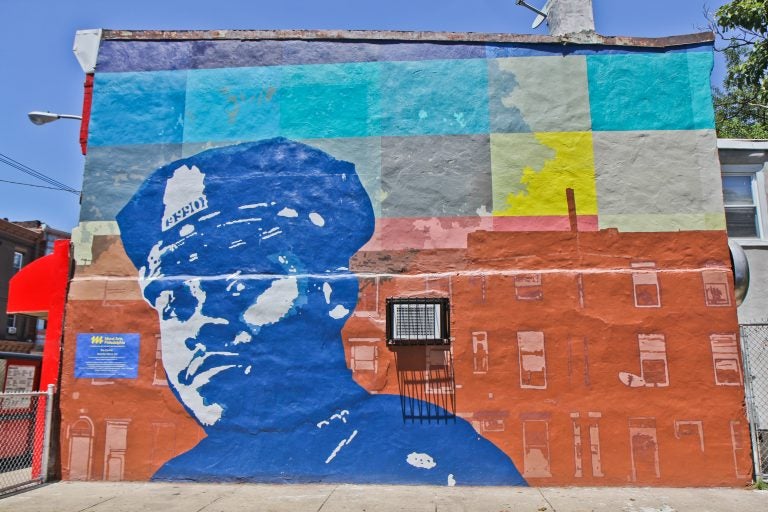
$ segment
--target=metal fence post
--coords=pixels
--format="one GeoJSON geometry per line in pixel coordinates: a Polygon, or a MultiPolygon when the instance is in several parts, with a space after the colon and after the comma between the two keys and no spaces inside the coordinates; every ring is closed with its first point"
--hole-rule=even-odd
{"type": "Polygon", "coordinates": [[[42,474],[42,483],[46,482],[48,477],[48,466],[50,447],[50,443],[53,407],[53,403],[55,386],[53,384],[49,384],[46,393],[46,402],[45,421],[42,456],[41,466],[42,474]]]}

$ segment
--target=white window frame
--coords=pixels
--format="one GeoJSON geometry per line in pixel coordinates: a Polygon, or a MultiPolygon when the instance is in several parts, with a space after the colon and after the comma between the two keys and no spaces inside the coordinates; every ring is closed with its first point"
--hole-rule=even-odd
{"type": "MultiPolygon", "coordinates": [[[[768,207],[765,195],[766,188],[765,177],[765,169],[766,165],[760,164],[727,164],[721,166],[721,176],[747,176],[751,177],[751,184],[753,203],[756,209],[756,213],[757,237],[728,237],[744,245],[768,245],[768,229],[766,229],[765,220],[768,219],[768,207]]],[[[724,203],[724,211],[728,208],[724,203]]]]}

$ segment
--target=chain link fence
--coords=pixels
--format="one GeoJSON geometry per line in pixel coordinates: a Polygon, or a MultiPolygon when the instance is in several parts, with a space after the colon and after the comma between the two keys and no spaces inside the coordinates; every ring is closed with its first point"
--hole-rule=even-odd
{"type": "Polygon", "coordinates": [[[47,392],[26,392],[0,393],[0,496],[17,490],[24,487],[46,482],[50,441],[53,389],[51,385],[47,392]]]}
{"type": "Polygon", "coordinates": [[[742,350],[744,362],[746,399],[751,432],[756,474],[764,480],[768,480],[768,324],[741,324],[741,330],[742,350]]]}

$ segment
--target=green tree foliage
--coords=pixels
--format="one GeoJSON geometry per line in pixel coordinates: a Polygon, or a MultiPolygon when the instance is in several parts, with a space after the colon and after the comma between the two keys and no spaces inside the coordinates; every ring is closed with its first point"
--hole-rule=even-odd
{"type": "MultiPolygon", "coordinates": [[[[726,78],[723,89],[714,89],[713,93],[714,97],[715,117],[718,136],[722,138],[768,139],[768,110],[760,102],[757,86],[751,85],[740,87],[735,85],[726,78]]],[[[728,70],[742,61],[746,52],[745,48],[733,47],[728,47],[723,50],[728,70]]]]}
{"type": "Polygon", "coordinates": [[[733,0],[717,9],[712,27],[715,31],[728,45],[723,50],[726,58],[727,72],[722,89],[714,90],[715,108],[718,136],[729,138],[768,138],[768,0],[733,0]]]}

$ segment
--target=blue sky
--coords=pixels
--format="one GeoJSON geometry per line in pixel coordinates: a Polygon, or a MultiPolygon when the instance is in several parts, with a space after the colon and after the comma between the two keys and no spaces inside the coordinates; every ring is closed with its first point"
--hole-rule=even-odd
{"type": "MultiPolygon", "coordinates": [[[[0,56],[4,69],[0,77],[0,152],[78,190],[81,186],[84,160],[78,144],[79,122],[63,120],[44,126],[35,126],[28,121],[25,113],[35,110],[77,114],[81,112],[83,74],[71,51],[75,30],[86,28],[149,29],[373,29],[529,33],[546,33],[546,24],[535,30],[529,29],[534,14],[515,4],[515,0],[390,0],[383,2],[340,0],[311,1],[307,0],[218,0],[214,2],[166,0],[133,0],[129,2],[110,0],[0,0],[0,56]]],[[[705,7],[714,10],[727,1],[721,0],[593,0],[597,33],[605,35],[645,36],[654,37],[698,32],[706,28],[705,7]]],[[[40,219],[56,228],[69,231],[76,225],[79,212],[78,198],[73,194],[0,182],[0,217],[16,220],[40,219]]],[[[46,185],[10,167],[0,164],[0,179],[46,185]]],[[[721,83],[724,70],[719,58],[713,76],[713,84],[721,83]]],[[[528,0],[540,8],[546,0],[528,0]]]]}

